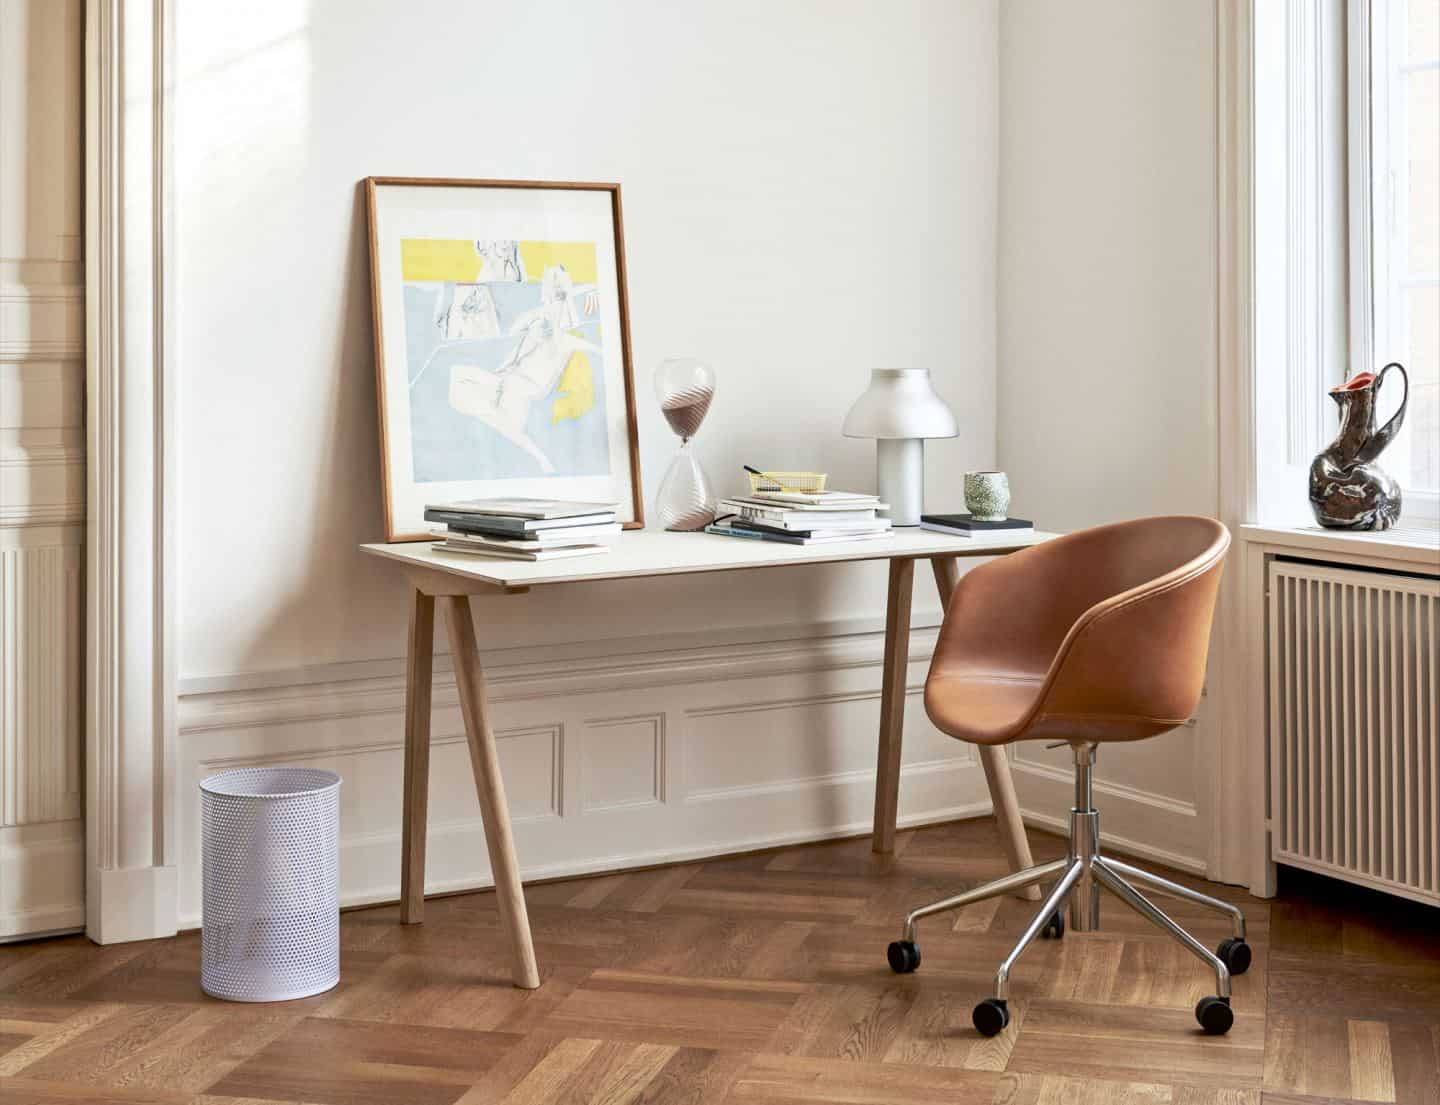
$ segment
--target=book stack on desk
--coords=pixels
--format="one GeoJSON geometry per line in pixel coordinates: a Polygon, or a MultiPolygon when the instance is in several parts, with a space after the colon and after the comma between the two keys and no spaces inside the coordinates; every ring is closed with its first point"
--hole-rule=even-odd
{"type": "Polygon", "coordinates": [[[443,524],[445,529],[436,531],[436,548],[475,556],[526,561],[542,561],[607,553],[622,531],[612,503],[591,503],[521,498],[501,498],[468,500],[427,505],[425,512],[426,521],[443,524]]]}
{"type": "Polygon", "coordinates": [[[706,529],[711,533],[792,544],[808,545],[884,538],[890,534],[890,521],[877,517],[877,511],[886,507],[875,495],[845,491],[801,492],[760,491],[751,495],[731,497],[718,503],[717,521],[706,529]]]}

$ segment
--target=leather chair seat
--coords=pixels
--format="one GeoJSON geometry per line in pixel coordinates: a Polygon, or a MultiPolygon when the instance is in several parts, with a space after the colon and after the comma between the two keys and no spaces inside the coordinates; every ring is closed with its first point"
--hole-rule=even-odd
{"type": "Polygon", "coordinates": [[[1202,692],[1212,613],[1229,536],[1222,524],[1205,517],[1165,516],[1112,524],[1070,534],[983,565],[966,574],[952,593],[926,682],[925,707],[932,721],[946,734],[974,744],[992,745],[1030,739],[1096,742],[1129,741],[1151,737],[1186,723],[1202,692]]]}

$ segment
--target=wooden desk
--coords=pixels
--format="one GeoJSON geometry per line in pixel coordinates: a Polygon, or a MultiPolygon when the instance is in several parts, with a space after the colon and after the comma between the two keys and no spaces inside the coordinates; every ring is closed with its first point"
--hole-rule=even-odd
{"type": "MultiPolygon", "coordinates": [[[[456,680],[502,921],[513,952],[512,978],[517,987],[536,988],[539,980],[469,603],[470,594],[522,593],[542,585],[865,560],[890,562],[873,838],[875,852],[892,851],[897,811],[913,578],[916,560],[929,560],[943,603],[959,577],[955,558],[999,556],[1047,538],[1046,534],[988,538],[955,537],[916,529],[898,531],[887,540],[800,546],[711,535],[637,531],[624,534],[610,554],[540,563],[488,559],[437,550],[429,542],[363,545],[362,551],[395,561],[415,587],[408,642],[401,914],[403,923],[419,923],[423,917],[434,611],[437,596],[445,607],[456,680]]],[[[1002,749],[982,747],[980,753],[1010,864],[1015,870],[1032,865],[1007,764],[1002,749]]]]}

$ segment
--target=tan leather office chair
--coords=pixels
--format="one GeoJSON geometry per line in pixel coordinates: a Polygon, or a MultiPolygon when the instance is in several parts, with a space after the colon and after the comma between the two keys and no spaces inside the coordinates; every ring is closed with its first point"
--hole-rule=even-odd
{"type": "Polygon", "coordinates": [[[905,974],[918,968],[917,920],[1059,877],[1036,916],[997,971],[994,995],[974,1008],[973,1023],[982,1034],[993,1037],[1008,1024],[1008,981],[1013,964],[1038,935],[1063,936],[1066,901],[1073,930],[1088,931],[1099,927],[1098,883],[1182,943],[1215,971],[1218,994],[1200,1000],[1195,1016],[1206,1033],[1222,1034],[1231,1028],[1230,976],[1243,973],[1251,963],[1243,913],[1236,907],[1101,854],[1098,813],[1092,804],[1091,775],[1098,743],[1146,739],[1181,725],[1192,715],[1201,694],[1213,611],[1229,536],[1224,526],[1208,517],[1172,516],[1136,520],[1077,532],[985,564],[965,575],[951,596],[926,683],[926,711],[941,731],[970,743],[996,745],[1021,740],[1048,739],[1073,746],[1076,770],[1068,855],[912,911],[905,920],[903,938],[889,947],[891,969],[905,974]],[[1234,934],[1213,953],[1150,902],[1123,875],[1158,891],[1231,915],[1234,934]]]}

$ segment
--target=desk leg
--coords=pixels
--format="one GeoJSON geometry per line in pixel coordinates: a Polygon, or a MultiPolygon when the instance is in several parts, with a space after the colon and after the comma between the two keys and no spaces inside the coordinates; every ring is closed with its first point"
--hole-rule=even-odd
{"type": "Polygon", "coordinates": [[[889,564],[889,583],[882,681],[879,740],[872,848],[875,853],[893,853],[898,803],[913,583],[914,561],[910,559],[890,559],[889,564]]]}
{"type": "Polygon", "coordinates": [[[424,905],[431,711],[434,598],[416,590],[411,612],[407,659],[401,895],[401,920],[405,925],[423,922],[424,905]]]}
{"type": "MultiPolygon", "coordinates": [[[[1019,871],[1034,865],[1020,812],[1011,774],[1003,748],[998,746],[979,746],[979,753],[999,828],[1002,843],[1012,871],[1019,871]]],[[[949,600],[958,580],[958,568],[954,557],[938,557],[930,559],[942,606],[948,607],[949,600]]],[[[1031,886],[1017,893],[1017,897],[1032,900],[1040,900],[1039,886],[1031,886]]]]}
{"type": "Polygon", "coordinates": [[[519,876],[511,826],[493,730],[488,717],[486,694],[468,598],[462,595],[445,597],[446,613],[457,686],[464,719],[502,926],[513,948],[512,978],[517,987],[534,990],[540,984],[524,896],[519,876]]]}

